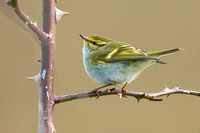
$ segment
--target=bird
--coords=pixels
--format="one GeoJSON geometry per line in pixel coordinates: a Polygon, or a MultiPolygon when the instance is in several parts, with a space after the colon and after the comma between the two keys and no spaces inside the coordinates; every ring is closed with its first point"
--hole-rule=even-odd
{"type": "Polygon", "coordinates": [[[126,91],[125,88],[127,84],[134,80],[137,76],[147,68],[152,65],[156,63],[162,64],[166,64],[166,63],[160,60],[160,57],[177,52],[183,50],[182,48],[178,48],[163,50],[152,52],[146,52],[131,45],[123,42],[117,41],[101,36],[93,36],[87,37],[81,34],[80,35],[84,42],[83,49],[83,61],[84,67],[86,71],[89,76],[90,77],[97,82],[103,85],[103,86],[97,88],[91,91],[94,92],[99,96],[98,91],[99,90],[105,87],[113,85],[114,86],[123,86],[121,90],[125,95],[126,91]]]}

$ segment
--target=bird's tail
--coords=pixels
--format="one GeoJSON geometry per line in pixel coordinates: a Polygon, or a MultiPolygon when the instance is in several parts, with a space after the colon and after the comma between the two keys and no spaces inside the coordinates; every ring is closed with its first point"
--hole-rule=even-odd
{"type": "Polygon", "coordinates": [[[147,55],[155,58],[159,58],[159,57],[163,56],[174,53],[180,51],[184,50],[181,48],[174,48],[176,49],[171,49],[158,51],[152,52],[148,52],[147,55]]]}
{"type": "Polygon", "coordinates": [[[159,60],[160,57],[163,56],[174,53],[179,51],[183,51],[183,49],[181,48],[174,48],[176,49],[171,49],[158,51],[152,52],[148,52],[147,55],[154,58],[159,59],[157,61],[157,63],[163,64],[167,64],[166,63],[161,61],[162,60],[159,60]]]}

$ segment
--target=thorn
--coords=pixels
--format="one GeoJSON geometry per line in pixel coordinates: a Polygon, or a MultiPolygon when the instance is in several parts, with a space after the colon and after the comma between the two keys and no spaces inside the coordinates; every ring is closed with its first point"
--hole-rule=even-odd
{"type": "Polygon", "coordinates": [[[54,127],[53,123],[50,123],[51,127],[51,132],[49,133],[56,133],[55,127],[54,127]]]}
{"type": "Polygon", "coordinates": [[[111,88],[113,89],[109,89],[110,91],[111,92],[115,90],[115,88],[111,88]]]}
{"type": "Polygon", "coordinates": [[[117,93],[117,94],[120,98],[121,99],[123,94],[121,93],[117,93]]]}
{"type": "Polygon", "coordinates": [[[41,62],[41,58],[40,56],[37,60],[37,62],[41,62]]]}
{"type": "Polygon", "coordinates": [[[167,88],[168,88],[166,84],[164,85],[166,89],[167,88]]]}
{"type": "Polygon", "coordinates": [[[56,133],[56,131],[54,125],[52,123],[52,132],[51,130],[52,133],[56,133]]]}
{"type": "Polygon", "coordinates": [[[27,77],[28,80],[32,80],[35,81],[38,85],[39,87],[41,84],[41,77],[40,73],[35,76],[31,77],[27,77]]]}
{"type": "Polygon", "coordinates": [[[165,86],[164,84],[165,88],[163,91],[167,92],[171,90],[167,87],[166,83],[165,86]]]}
{"type": "Polygon", "coordinates": [[[37,20],[32,24],[35,25],[37,28],[37,20]]]}
{"type": "Polygon", "coordinates": [[[137,102],[139,103],[142,98],[140,97],[136,97],[137,102]]]}
{"type": "Polygon", "coordinates": [[[166,92],[170,91],[170,89],[166,87],[164,90],[166,92]]]}
{"type": "Polygon", "coordinates": [[[174,88],[174,90],[179,90],[179,86],[180,87],[178,83],[174,88]]]}
{"type": "Polygon", "coordinates": [[[63,17],[70,14],[69,12],[65,12],[61,10],[60,11],[57,7],[55,13],[56,11],[56,22],[57,24],[59,20],[63,17]]]}

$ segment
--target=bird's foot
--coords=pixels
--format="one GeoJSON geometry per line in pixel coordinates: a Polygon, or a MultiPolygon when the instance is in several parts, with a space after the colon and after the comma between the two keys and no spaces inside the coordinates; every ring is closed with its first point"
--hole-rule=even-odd
{"type": "Polygon", "coordinates": [[[127,84],[127,81],[121,89],[122,93],[122,97],[126,98],[125,93],[126,95],[127,90],[126,92],[125,88],[127,84]]]}
{"type": "Polygon", "coordinates": [[[100,96],[98,92],[99,90],[108,86],[112,85],[113,84],[108,84],[103,86],[102,86],[95,89],[90,92],[95,93],[96,93],[97,97],[96,98],[97,100],[100,96]]]}

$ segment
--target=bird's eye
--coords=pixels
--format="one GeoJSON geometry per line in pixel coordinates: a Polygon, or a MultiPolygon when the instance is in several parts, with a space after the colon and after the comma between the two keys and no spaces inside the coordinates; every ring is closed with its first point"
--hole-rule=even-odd
{"type": "Polygon", "coordinates": [[[94,44],[92,45],[97,45],[97,43],[95,42],[91,42],[94,44]]]}

